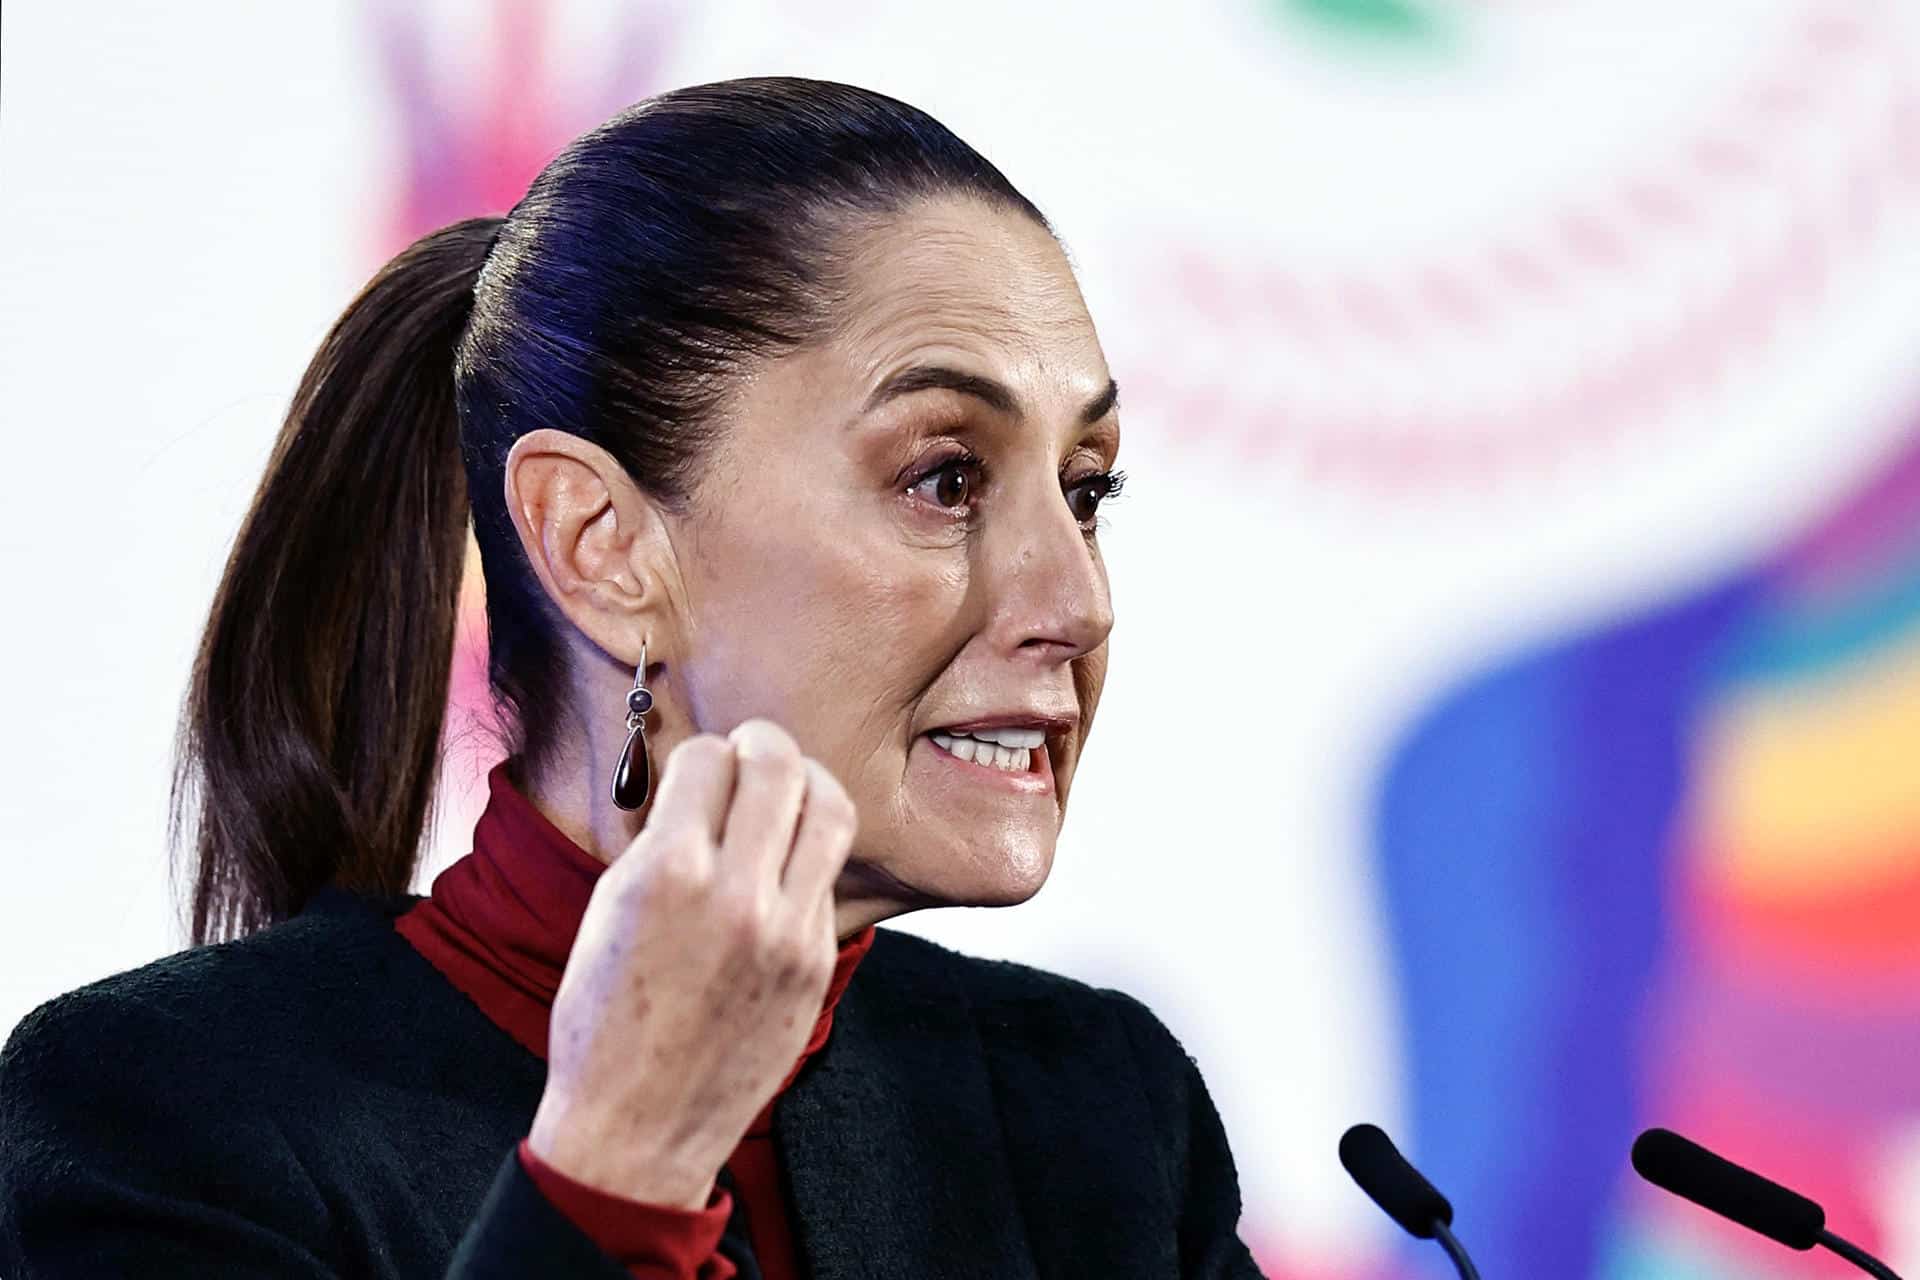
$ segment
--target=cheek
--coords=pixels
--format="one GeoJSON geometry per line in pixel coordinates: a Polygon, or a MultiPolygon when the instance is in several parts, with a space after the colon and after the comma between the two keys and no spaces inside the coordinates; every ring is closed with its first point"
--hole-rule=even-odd
{"type": "Polygon", "coordinates": [[[947,668],[964,639],[958,620],[967,593],[965,575],[937,568],[937,558],[924,551],[896,548],[887,561],[867,557],[843,566],[835,632],[820,651],[818,685],[832,705],[819,707],[815,723],[823,749],[833,753],[829,762],[859,803],[866,823],[877,826],[898,799],[897,792],[925,694],[947,668]]]}
{"type": "Polygon", "coordinates": [[[711,536],[688,594],[696,609],[689,657],[691,713],[699,729],[720,731],[752,716],[768,716],[789,729],[806,753],[820,758],[848,787],[904,750],[915,705],[959,647],[951,637],[966,593],[965,574],[928,552],[879,535],[856,536],[847,523],[818,515],[786,528],[833,529],[839,536],[775,536],[767,524],[711,536]]]}
{"type": "Polygon", "coordinates": [[[1055,762],[1056,787],[1060,803],[1064,806],[1070,791],[1077,764],[1092,727],[1104,682],[1108,663],[1108,647],[1104,644],[1073,662],[1071,672],[1081,718],[1081,727],[1071,751],[1064,760],[1055,762]]]}
{"type": "Polygon", "coordinates": [[[1104,685],[1108,664],[1109,649],[1103,642],[1099,647],[1072,662],[1072,675],[1077,701],[1081,714],[1080,738],[1084,740],[1092,725],[1104,685]]]}

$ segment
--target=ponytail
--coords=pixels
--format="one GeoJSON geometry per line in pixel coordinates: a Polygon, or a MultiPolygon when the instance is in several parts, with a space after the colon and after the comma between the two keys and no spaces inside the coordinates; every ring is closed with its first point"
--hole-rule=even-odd
{"type": "Polygon", "coordinates": [[[191,940],[196,944],[241,936],[298,912],[318,889],[330,884],[372,894],[402,894],[410,885],[436,782],[469,513],[453,387],[454,354],[472,309],[474,284],[503,220],[475,217],[424,236],[382,268],[336,321],[302,378],[212,604],[181,717],[170,799],[169,835],[178,854],[190,793],[198,799],[191,845],[191,940]]]}

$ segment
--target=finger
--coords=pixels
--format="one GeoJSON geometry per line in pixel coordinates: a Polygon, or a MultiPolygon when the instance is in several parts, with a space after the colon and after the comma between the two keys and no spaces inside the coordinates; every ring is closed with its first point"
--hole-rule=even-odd
{"type": "Polygon", "coordinates": [[[848,856],[857,828],[857,810],[842,786],[825,767],[810,758],[805,760],[807,787],[798,827],[782,882],[783,893],[798,904],[832,897],[831,891],[848,856]]]}
{"type": "Polygon", "coordinates": [[[663,830],[678,826],[690,826],[706,834],[716,845],[720,842],[736,782],[737,765],[732,742],[715,734],[699,734],[686,739],[668,754],[646,826],[663,830]]]}
{"type": "Polygon", "coordinates": [[[814,899],[807,925],[813,936],[819,939],[823,947],[837,956],[840,945],[837,927],[836,901],[831,893],[825,893],[814,899]]]}
{"type": "Polygon", "coordinates": [[[805,761],[791,735],[770,720],[755,718],[743,722],[729,734],[736,761],[736,783],[726,817],[717,873],[724,877],[738,876],[774,890],[791,848],[806,789],[805,761]]]}

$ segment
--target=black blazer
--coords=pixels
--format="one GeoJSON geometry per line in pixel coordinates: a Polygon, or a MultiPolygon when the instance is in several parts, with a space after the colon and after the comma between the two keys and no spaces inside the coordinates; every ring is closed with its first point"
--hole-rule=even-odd
{"type": "MultiPolygon", "coordinates": [[[[237,942],[189,949],[48,1001],[20,1023],[0,1053],[0,1274],[11,1280],[101,1280],[116,1276],[222,1278],[630,1277],[541,1197],[514,1157],[542,1090],[546,1065],[497,1028],[390,927],[415,896],[375,899],[328,889],[296,918],[237,942]]],[[[832,1035],[774,1107],[775,1137],[787,1175],[797,1250],[812,1279],[995,1280],[1259,1276],[1235,1229],[1241,1205],[1227,1140],[1195,1065],[1164,1026],[1136,999],[1028,967],[968,957],[884,928],[837,1005],[832,1035]]]]}

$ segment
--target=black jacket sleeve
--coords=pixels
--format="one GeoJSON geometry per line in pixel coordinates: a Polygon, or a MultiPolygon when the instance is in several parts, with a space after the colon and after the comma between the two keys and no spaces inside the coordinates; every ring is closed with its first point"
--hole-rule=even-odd
{"type": "MultiPolygon", "coordinates": [[[[87,1280],[134,1275],[162,1280],[323,1280],[391,1274],[391,1260],[340,1256],[328,1206],[358,1191],[316,1185],[269,1108],[247,1101],[259,1083],[235,1079],[235,1062],[212,1060],[190,1025],[157,1004],[85,987],[42,1005],[21,1022],[0,1051],[0,1275],[9,1280],[87,1280]]],[[[597,1280],[630,1280],[627,1271],[545,1201],[510,1150],[446,1272],[447,1280],[539,1275],[597,1280]]]]}
{"type": "Polygon", "coordinates": [[[1237,1174],[1227,1137],[1196,1063],[1166,1026],[1141,1002],[1121,991],[1106,990],[1101,993],[1115,1003],[1148,1089],[1158,1131],[1157,1151],[1180,1208],[1179,1249],[1182,1280],[1261,1280],[1263,1274],[1237,1232],[1242,1209],[1237,1174]]]}
{"type": "Polygon", "coordinates": [[[514,1152],[510,1151],[457,1249],[446,1280],[526,1280],[530,1277],[578,1278],[582,1280],[632,1280],[627,1269],[601,1249],[543,1196],[514,1152]]]}

